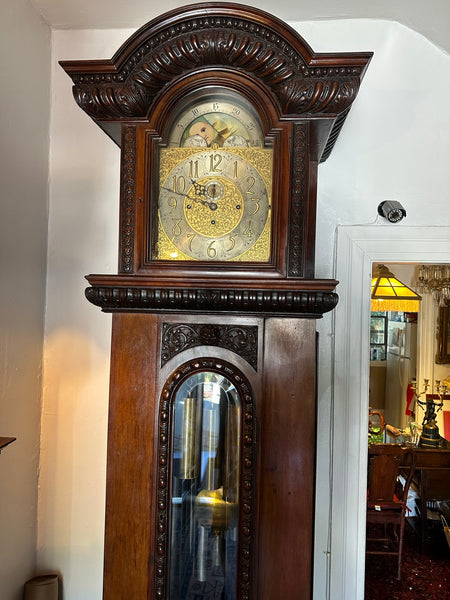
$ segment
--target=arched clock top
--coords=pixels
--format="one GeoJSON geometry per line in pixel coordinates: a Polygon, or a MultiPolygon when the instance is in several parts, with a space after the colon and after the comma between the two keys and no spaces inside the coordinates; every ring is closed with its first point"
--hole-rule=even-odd
{"type": "Polygon", "coordinates": [[[278,104],[282,115],[292,118],[324,118],[331,121],[331,127],[323,129],[327,139],[319,144],[324,150],[320,158],[324,160],[332,149],[325,147],[328,140],[334,144],[343,119],[355,98],[372,53],[315,53],[298,33],[280,20],[256,8],[235,4],[214,2],[196,4],[172,11],[147,23],[126,41],[110,60],[78,61],[62,61],[61,65],[73,80],[73,91],[76,102],[120,145],[120,122],[127,121],[146,120],[161,93],[179,79],[191,74],[222,67],[235,70],[248,80],[258,82],[268,89],[278,104]]]}

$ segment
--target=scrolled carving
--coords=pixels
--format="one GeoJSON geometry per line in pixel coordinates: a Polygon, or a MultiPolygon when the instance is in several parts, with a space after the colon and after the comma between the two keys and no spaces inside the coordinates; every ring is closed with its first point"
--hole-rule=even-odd
{"type": "Polygon", "coordinates": [[[122,156],[122,196],[124,200],[121,207],[120,251],[120,273],[132,274],[133,268],[134,232],[135,225],[134,220],[135,164],[136,140],[136,134],[135,127],[131,126],[124,127],[122,145],[123,149],[122,156]]]}
{"type": "Polygon", "coordinates": [[[175,77],[198,66],[202,63],[202,57],[205,51],[209,46],[209,42],[203,41],[202,43],[195,34],[186,39],[178,39],[171,45],[166,44],[160,49],[152,54],[148,61],[142,63],[138,69],[132,74],[132,79],[138,84],[150,89],[155,93],[166,83],[170,81],[175,77]]]}
{"type": "Polygon", "coordinates": [[[257,326],[246,326],[210,324],[199,324],[163,323],[161,359],[161,367],[179,353],[187,349],[202,345],[217,346],[230,350],[242,357],[256,370],[257,366],[257,336],[258,330],[257,326]]]}
{"type": "Polygon", "coordinates": [[[358,92],[359,88],[359,79],[355,77],[340,81],[333,78],[297,80],[291,81],[283,86],[279,92],[279,97],[283,99],[282,103],[285,108],[285,112],[297,114],[334,113],[340,113],[350,107],[358,92]]]}
{"type": "Polygon", "coordinates": [[[349,108],[358,91],[360,80],[370,57],[369,53],[333,55],[314,54],[301,36],[276,19],[257,9],[215,3],[214,9],[209,4],[193,6],[179,16],[169,13],[149,23],[133,35],[110,61],[96,61],[95,65],[80,68],[82,61],[77,63],[65,62],[61,63],[74,81],[74,96],[79,105],[95,119],[118,120],[148,115],[155,97],[167,84],[200,68],[230,67],[247,76],[258,79],[274,94],[284,114],[337,114],[349,108]]]}
{"type": "Polygon", "coordinates": [[[123,119],[129,117],[141,117],[145,116],[152,99],[151,95],[147,93],[139,85],[118,85],[98,83],[99,84],[82,84],[73,87],[73,94],[76,101],[81,108],[93,118],[123,119]]]}

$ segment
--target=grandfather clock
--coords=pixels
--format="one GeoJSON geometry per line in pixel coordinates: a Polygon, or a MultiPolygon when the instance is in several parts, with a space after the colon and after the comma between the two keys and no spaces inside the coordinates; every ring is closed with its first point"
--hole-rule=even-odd
{"type": "Polygon", "coordinates": [[[269,14],[246,6],[216,2],[186,6],[153,20],[130,37],[110,60],[68,61],[60,63],[73,80],[76,103],[121,147],[120,248],[118,275],[88,275],[87,299],[113,315],[108,449],[104,583],[105,600],[299,600],[311,598],[315,462],[316,320],[336,305],[335,280],[314,279],[314,257],[317,165],[328,157],[359,88],[371,53],[316,54],[293,29],[269,14]]]}

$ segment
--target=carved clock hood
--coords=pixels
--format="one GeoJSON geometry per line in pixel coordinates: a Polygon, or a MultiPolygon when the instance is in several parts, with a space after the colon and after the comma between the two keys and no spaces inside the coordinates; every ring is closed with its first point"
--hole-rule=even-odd
{"type": "Polygon", "coordinates": [[[313,279],[317,164],[329,156],[356,95],[372,53],[315,53],[297,32],[275,17],[255,8],[233,4],[206,3],[193,5],[167,13],[145,25],[127,40],[110,60],[65,61],[60,64],[73,80],[73,91],[76,102],[122,149],[121,213],[119,275],[94,275],[87,277],[91,285],[86,292],[88,299],[106,310],[164,310],[235,311],[239,313],[318,316],[336,306],[335,281],[313,279]],[[284,136],[276,155],[284,173],[278,178],[290,178],[289,188],[275,181],[274,215],[278,209],[279,235],[273,240],[272,269],[241,269],[235,265],[207,265],[165,270],[139,256],[146,243],[141,207],[142,199],[136,157],[136,127],[148,122],[160,137],[164,122],[185,83],[189,87],[233,80],[235,87],[252,90],[252,98],[259,106],[267,132],[274,137],[284,127],[284,136]]]}
{"type": "Polygon", "coordinates": [[[356,96],[372,53],[315,53],[300,35],[280,20],[252,7],[217,3],[196,4],[182,14],[177,10],[155,19],[145,25],[127,40],[110,60],[74,61],[62,61],[61,65],[74,81],[73,91],[76,103],[121,146],[121,123],[131,120],[146,120],[156,99],[170,83],[196,69],[223,66],[238,69],[261,81],[274,95],[284,117],[314,119],[317,128],[315,158],[323,162],[330,154],[346,116],[356,96]]]}

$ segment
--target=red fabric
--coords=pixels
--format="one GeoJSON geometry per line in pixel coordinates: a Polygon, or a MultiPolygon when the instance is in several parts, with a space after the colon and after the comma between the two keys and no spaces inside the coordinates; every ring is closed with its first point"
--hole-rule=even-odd
{"type": "Polygon", "coordinates": [[[443,411],[444,429],[444,436],[443,436],[445,439],[450,441],[450,411],[443,411]]]}
{"type": "Polygon", "coordinates": [[[414,396],[414,391],[411,384],[408,384],[406,396],[406,406],[405,415],[408,416],[414,416],[414,406],[412,406],[411,407],[414,396]]]}

